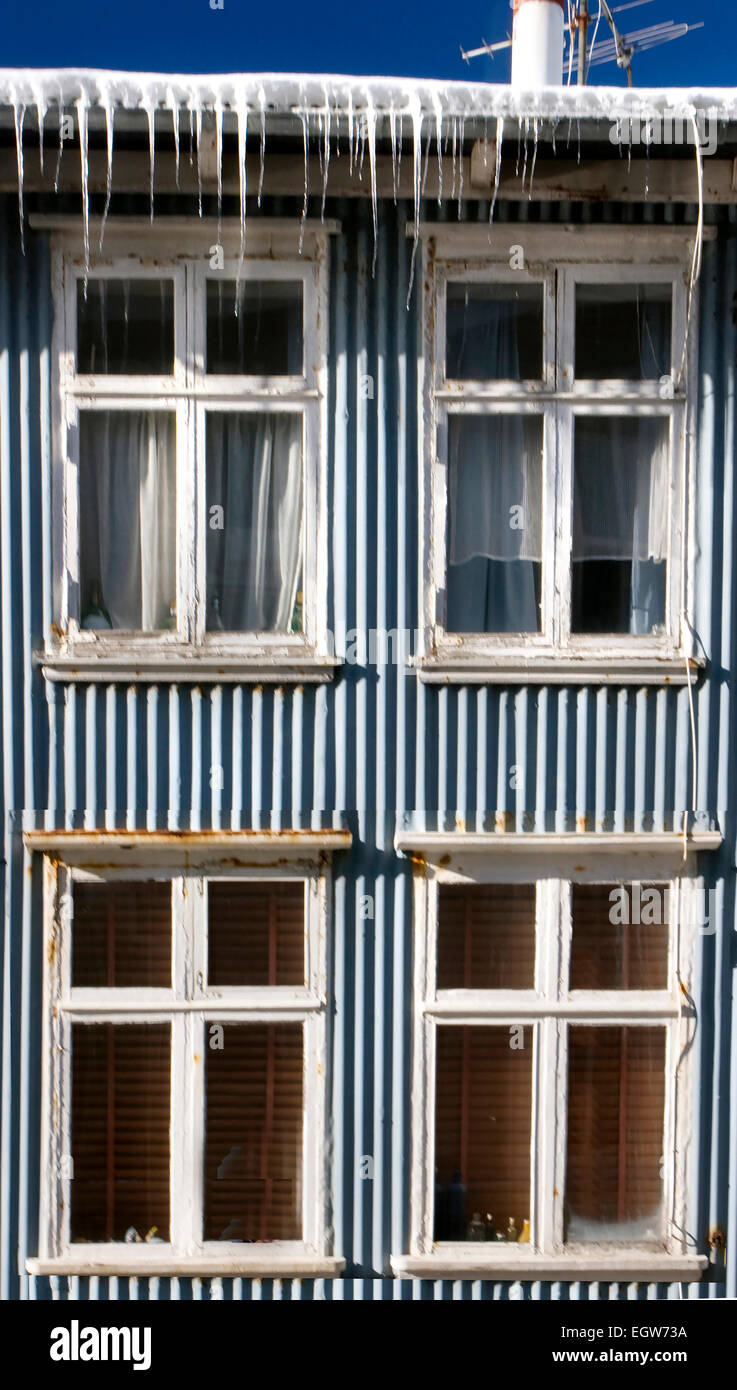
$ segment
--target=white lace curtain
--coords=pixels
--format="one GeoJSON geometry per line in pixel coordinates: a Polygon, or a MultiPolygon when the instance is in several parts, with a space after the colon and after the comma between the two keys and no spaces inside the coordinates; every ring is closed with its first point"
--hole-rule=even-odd
{"type": "Polygon", "coordinates": [[[302,415],[282,413],[265,414],[208,412],[206,445],[207,469],[207,622],[210,629],[286,632],[290,630],[300,575],[302,551],[302,415]]]}
{"type": "MultiPolygon", "coordinates": [[[[536,631],[539,626],[539,579],[533,568],[542,558],[542,421],[540,415],[500,414],[450,415],[448,425],[448,628],[452,631],[536,631]]],[[[572,561],[617,560],[632,561],[629,613],[612,620],[614,630],[646,631],[662,620],[662,586],[653,569],[667,558],[669,466],[668,422],[661,417],[578,415],[575,424],[572,561]]],[[[516,376],[516,332],[512,305],[489,300],[485,307],[490,320],[488,377],[516,376]]]]}
{"type": "MultiPolygon", "coordinates": [[[[147,411],[83,412],[80,424],[80,574],[82,626],[140,631],[159,630],[176,626],[176,495],[175,420],[172,413],[147,411]]],[[[207,417],[206,448],[207,622],[211,630],[289,632],[301,573],[302,539],[302,415],[296,414],[209,413],[207,417]]]]}
{"type": "Polygon", "coordinates": [[[172,413],[145,411],[83,412],[80,422],[80,570],[82,626],[108,626],[99,615],[104,614],[113,628],[142,631],[161,629],[174,624],[176,597],[176,503],[175,420],[172,413]]]}

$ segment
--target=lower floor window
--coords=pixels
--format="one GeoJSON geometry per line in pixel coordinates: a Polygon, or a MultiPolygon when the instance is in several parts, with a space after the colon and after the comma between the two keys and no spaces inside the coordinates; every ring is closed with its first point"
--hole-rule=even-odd
{"type": "Polygon", "coordinates": [[[681,1015],[676,954],[689,950],[689,890],[686,882],[588,881],[584,885],[561,878],[508,882],[460,881],[442,870],[418,887],[417,1011],[415,1041],[415,1147],[413,1241],[415,1255],[468,1242],[528,1248],[543,1255],[607,1248],[670,1252],[682,1222],[683,1182],[679,1176],[678,1089],[684,1098],[691,1023],[681,1015]]]}
{"type": "Polygon", "coordinates": [[[47,1123],[52,1177],[48,1198],[47,1255],[115,1245],[125,1260],[125,1246],[166,1248],[178,1256],[253,1245],[284,1251],[324,1253],[324,961],[325,882],[322,872],[206,876],[190,871],[134,880],[128,873],[57,870],[52,917],[63,929],[49,979],[52,1077],[47,1123]]]}

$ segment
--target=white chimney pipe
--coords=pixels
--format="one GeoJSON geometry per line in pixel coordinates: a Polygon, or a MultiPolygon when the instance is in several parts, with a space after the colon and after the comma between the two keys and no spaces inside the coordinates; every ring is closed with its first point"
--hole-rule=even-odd
{"type": "Polygon", "coordinates": [[[514,0],[511,83],[513,87],[533,88],[562,85],[564,34],[564,0],[514,0]]]}

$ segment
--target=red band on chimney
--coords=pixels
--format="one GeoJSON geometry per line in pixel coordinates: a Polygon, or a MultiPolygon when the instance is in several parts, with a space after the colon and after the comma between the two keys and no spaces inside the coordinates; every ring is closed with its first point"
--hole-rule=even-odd
{"type": "MultiPolygon", "coordinates": [[[[514,12],[515,16],[523,4],[530,2],[530,0],[514,0],[513,14],[514,12]]],[[[547,0],[547,3],[557,3],[562,10],[565,10],[564,0],[547,0]]]]}

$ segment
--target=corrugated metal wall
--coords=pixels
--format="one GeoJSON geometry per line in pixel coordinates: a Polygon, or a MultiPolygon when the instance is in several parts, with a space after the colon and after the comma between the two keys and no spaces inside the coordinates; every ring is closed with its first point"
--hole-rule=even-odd
{"type": "MultiPolygon", "coordinates": [[[[31,664],[49,613],[50,575],[43,539],[48,523],[50,323],[48,249],[41,234],[28,234],[25,260],[18,253],[14,202],[6,200],[0,249],[0,516],[4,865],[1,1199],[3,1296],[88,1298],[575,1298],[679,1296],[676,1286],[393,1281],[388,1256],[408,1248],[411,941],[410,870],[391,848],[397,815],[408,811],[473,820],[485,812],[508,811],[519,829],[567,828],[666,829],[692,804],[688,695],[686,689],[425,688],[399,665],[346,666],[329,687],[46,686],[31,664]],[[182,828],[305,824],[313,809],[345,812],[356,842],[350,855],[336,857],[331,982],[334,1004],[331,1064],[335,1249],[347,1258],[345,1281],[29,1280],[17,1273],[36,1248],[39,1156],[41,921],[38,875],[23,855],[19,812],[33,809],[48,826],[182,828]],[[357,904],[366,893],[374,898],[374,920],[362,920],[357,904]],[[225,769],[222,791],[211,788],[213,764],[225,769]],[[508,790],[511,765],[524,769],[516,791],[508,790]],[[373,1180],[361,1177],[367,1155],[373,1157],[373,1180]]],[[[417,628],[417,282],[409,311],[405,310],[412,247],[404,234],[411,207],[382,208],[376,275],[372,280],[371,206],[349,199],[326,208],[343,226],[332,244],[330,299],[330,420],[331,628],[417,628]],[[373,400],[359,385],[366,374],[374,378],[373,400]]],[[[734,1012],[735,760],[737,725],[731,707],[736,617],[733,524],[737,337],[732,302],[737,285],[737,215],[722,214],[720,238],[706,247],[702,281],[695,626],[713,664],[697,695],[698,809],[716,818],[726,837],[722,852],[704,865],[724,918],[717,936],[704,938],[698,1026],[700,1141],[692,1226],[703,1242],[710,1225],[735,1230],[736,1187],[727,1180],[737,1161],[737,1031],[734,1012]]],[[[655,210],[525,205],[501,207],[502,220],[658,220],[655,210]]],[[[735,1243],[729,1241],[728,1291],[737,1293],[735,1243]]],[[[723,1282],[683,1289],[685,1296],[725,1293],[723,1282]]],[[[469,207],[464,216],[484,218],[488,209],[469,207]]]]}

